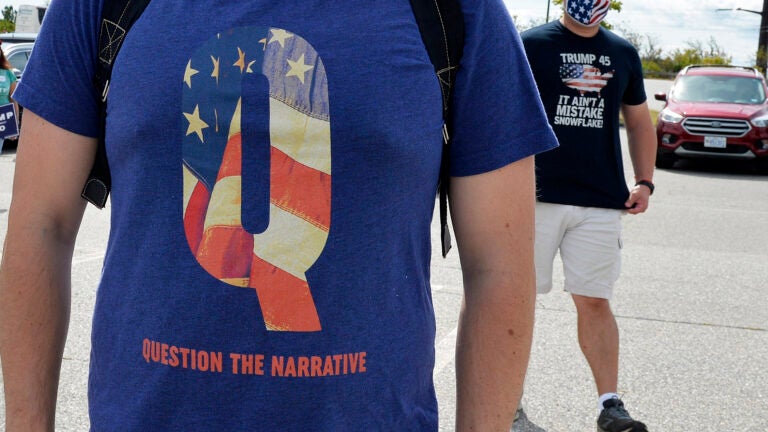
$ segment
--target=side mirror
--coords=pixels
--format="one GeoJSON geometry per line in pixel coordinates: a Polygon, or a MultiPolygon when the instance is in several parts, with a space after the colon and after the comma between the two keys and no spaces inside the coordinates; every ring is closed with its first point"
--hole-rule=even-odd
{"type": "Polygon", "coordinates": [[[13,68],[12,71],[18,80],[21,77],[22,73],[22,71],[16,68],[13,68]]]}
{"type": "Polygon", "coordinates": [[[667,100],[667,94],[663,92],[658,92],[660,93],[655,93],[654,98],[659,101],[663,101],[666,102],[667,100]]]}

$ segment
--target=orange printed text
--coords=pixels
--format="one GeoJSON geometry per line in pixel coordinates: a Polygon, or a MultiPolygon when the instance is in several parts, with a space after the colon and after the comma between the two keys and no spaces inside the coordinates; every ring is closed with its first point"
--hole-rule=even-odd
{"type": "Polygon", "coordinates": [[[265,356],[262,354],[244,354],[230,353],[229,356],[232,362],[232,373],[236,375],[238,374],[253,375],[264,375],[264,362],[265,356]]]}
{"type": "Polygon", "coordinates": [[[223,352],[208,351],[192,349],[144,339],[143,341],[142,352],[143,357],[147,363],[158,363],[172,367],[195,370],[205,372],[219,373],[223,372],[223,352]]]}
{"type": "Polygon", "coordinates": [[[271,369],[271,375],[277,377],[321,377],[365,373],[366,371],[366,352],[359,352],[357,353],[349,353],[321,356],[272,356],[271,369]]]}

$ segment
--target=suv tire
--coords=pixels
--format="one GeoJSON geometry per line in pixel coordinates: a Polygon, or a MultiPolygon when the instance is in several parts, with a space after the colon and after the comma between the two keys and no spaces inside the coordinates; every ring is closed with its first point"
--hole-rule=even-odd
{"type": "Polygon", "coordinates": [[[668,169],[672,168],[677,160],[676,156],[672,153],[663,152],[661,151],[657,151],[655,165],[657,168],[668,169]]]}
{"type": "Polygon", "coordinates": [[[768,175],[768,157],[761,157],[763,158],[756,159],[754,162],[756,168],[759,174],[768,175]]]}

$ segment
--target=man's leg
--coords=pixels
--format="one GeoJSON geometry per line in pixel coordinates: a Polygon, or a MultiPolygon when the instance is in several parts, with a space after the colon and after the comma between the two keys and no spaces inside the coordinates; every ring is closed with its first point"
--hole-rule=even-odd
{"type": "Polygon", "coordinates": [[[566,281],[566,290],[570,292],[577,310],[579,345],[592,371],[598,393],[601,411],[597,419],[598,430],[606,432],[646,432],[646,426],[641,422],[635,421],[629,414],[617,394],[619,350],[619,334],[617,324],[609,303],[615,283],[619,275],[621,259],[621,230],[620,213],[613,210],[582,208],[582,217],[568,229],[561,245],[566,281]]]}
{"type": "Polygon", "coordinates": [[[578,338],[581,349],[592,371],[598,395],[609,393],[616,393],[617,389],[619,350],[619,334],[616,322],[607,299],[587,297],[573,294],[572,297],[576,306],[578,325],[578,338]]]}
{"type": "Polygon", "coordinates": [[[615,283],[619,275],[621,263],[621,212],[614,210],[582,207],[575,214],[561,244],[561,254],[563,258],[565,277],[565,288],[572,296],[577,312],[578,325],[577,329],[580,347],[593,373],[598,394],[615,393],[617,389],[619,348],[619,337],[617,325],[609,303],[615,283]]]}

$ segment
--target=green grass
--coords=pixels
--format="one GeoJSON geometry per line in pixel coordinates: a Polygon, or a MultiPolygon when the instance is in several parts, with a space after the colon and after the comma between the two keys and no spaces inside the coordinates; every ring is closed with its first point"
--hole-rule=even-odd
{"type": "MultiPolygon", "coordinates": [[[[655,128],[656,125],[659,111],[651,109],[649,109],[652,122],[655,128]]],[[[623,116],[620,112],[620,125],[621,127],[625,126],[623,116]]]]}
{"type": "Polygon", "coordinates": [[[652,120],[654,127],[655,127],[657,123],[658,115],[659,111],[655,110],[650,110],[650,112],[652,120]]]}

